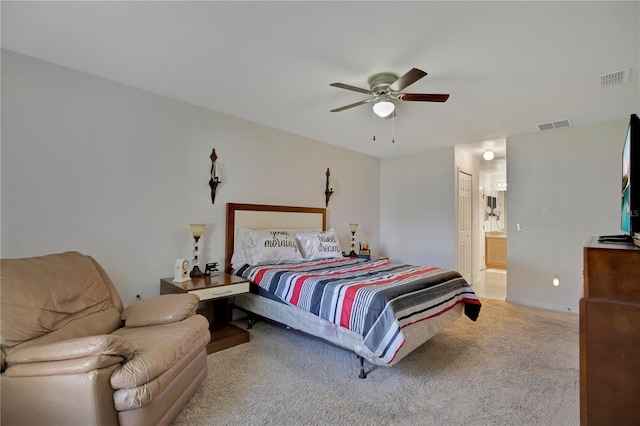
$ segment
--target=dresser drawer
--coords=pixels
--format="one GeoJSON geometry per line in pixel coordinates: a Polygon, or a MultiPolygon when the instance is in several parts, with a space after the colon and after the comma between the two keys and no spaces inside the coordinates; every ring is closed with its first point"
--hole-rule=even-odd
{"type": "Polygon", "coordinates": [[[245,282],[234,284],[207,288],[189,291],[189,293],[195,294],[202,300],[212,300],[212,299],[228,297],[237,294],[245,293],[249,292],[249,281],[245,282]]]}

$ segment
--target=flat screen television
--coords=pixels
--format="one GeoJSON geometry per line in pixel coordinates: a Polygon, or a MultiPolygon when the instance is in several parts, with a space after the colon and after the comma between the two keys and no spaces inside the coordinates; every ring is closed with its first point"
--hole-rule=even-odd
{"type": "Polygon", "coordinates": [[[632,114],[630,120],[623,149],[622,166],[622,184],[621,207],[621,229],[626,235],[633,236],[635,232],[640,232],[640,119],[636,114],[632,114]]]}
{"type": "Polygon", "coordinates": [[[640,118],[635,114],[631,114],[622,151],[621,196],[620,227],[624,234],[618,235],[601,236],[599,240],[602,242],[618,242],[633,243],[633,235],[640,232],[640,118]]]}

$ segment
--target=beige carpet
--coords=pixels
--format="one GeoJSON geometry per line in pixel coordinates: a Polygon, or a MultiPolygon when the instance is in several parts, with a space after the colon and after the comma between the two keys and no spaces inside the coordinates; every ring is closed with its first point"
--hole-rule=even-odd
{"type": "Polygon", "coordinates": [[[479,319],[475,323],[463,316],[393,367],[377,367],[366,363],[369,376],[364,380],[357,378],[358,362],[354,354],[261,321],[252,329],[251,342],[208,356],[209,375],[201,387],[174,421],[174,425],[516,425],[579,425],[579,344],[577,315],[524,307],[490,299],[482,299],[483,307],[479,319]]]}

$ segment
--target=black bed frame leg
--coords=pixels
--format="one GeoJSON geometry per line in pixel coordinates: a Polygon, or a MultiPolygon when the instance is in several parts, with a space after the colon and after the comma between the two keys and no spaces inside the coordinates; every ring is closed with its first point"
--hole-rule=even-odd
{"type": "Polygon", "coordinates": [[[253,325],[255,324],[255,320],[252,315],[248,315],[248,321],[247,328],[248,330],[252,329],[253,325]]]}
{"type": "Polygon", "coordinates": [[[358,355],[358,358],[360,362],[360,369],[359,378],[364,379],[367,377],[364,367],[364,359],[363,357],[358,355]]]}

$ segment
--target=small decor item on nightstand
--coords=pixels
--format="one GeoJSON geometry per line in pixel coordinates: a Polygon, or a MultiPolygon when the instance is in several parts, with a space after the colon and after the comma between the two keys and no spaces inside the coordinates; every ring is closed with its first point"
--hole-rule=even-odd
{"type": "Polygon", "coordinates": [[[368,259],[370,259],[370,252],[368,242],[366,238],[363,243],[360,243],[359,254],[358,252],[358,257],[368,259]]]}
{"type": "Polygon", "coordinates": [[[182,282],[190,280],[189,273],[189,261],[186,259],[177,259],[175,263],[174,272],[174,278],[173,282],[182,282]]]}
{"type": "Polygon", "coordinates": [[[205,269],[205,276],[215,276],[219,274],[218,266],[219,266],[218,262],[213,262],[211,263],[207,263],[205,269]]]}
{"type": "Polygon", "coordinates": [[[206,224],[189,224],[194,241],[194,252],[193,250],[194,257],[192,263],[193,267],[190,273],[190,277],[200,277],[204,275],[202,271],[199,268],[199,259],[198,261],[199,253],[199,240],[205,228],[206,224]]]}
{"type": "Polygon", "coordinates": [[[221,182],[219,174],[219,166],[216,164],[217,156],[214,148],[210,156],[212,163],[210,172],[211,176],[209,183],[211,190],[211,199],[213,205],[215,202],[216,191],[218,186],[221,182]]]}
{"type": "Polygon", "coordinates": [[[639,247],[640,247],[640,232],[636,232],[633,237],[634,244],[639,247]]]}

